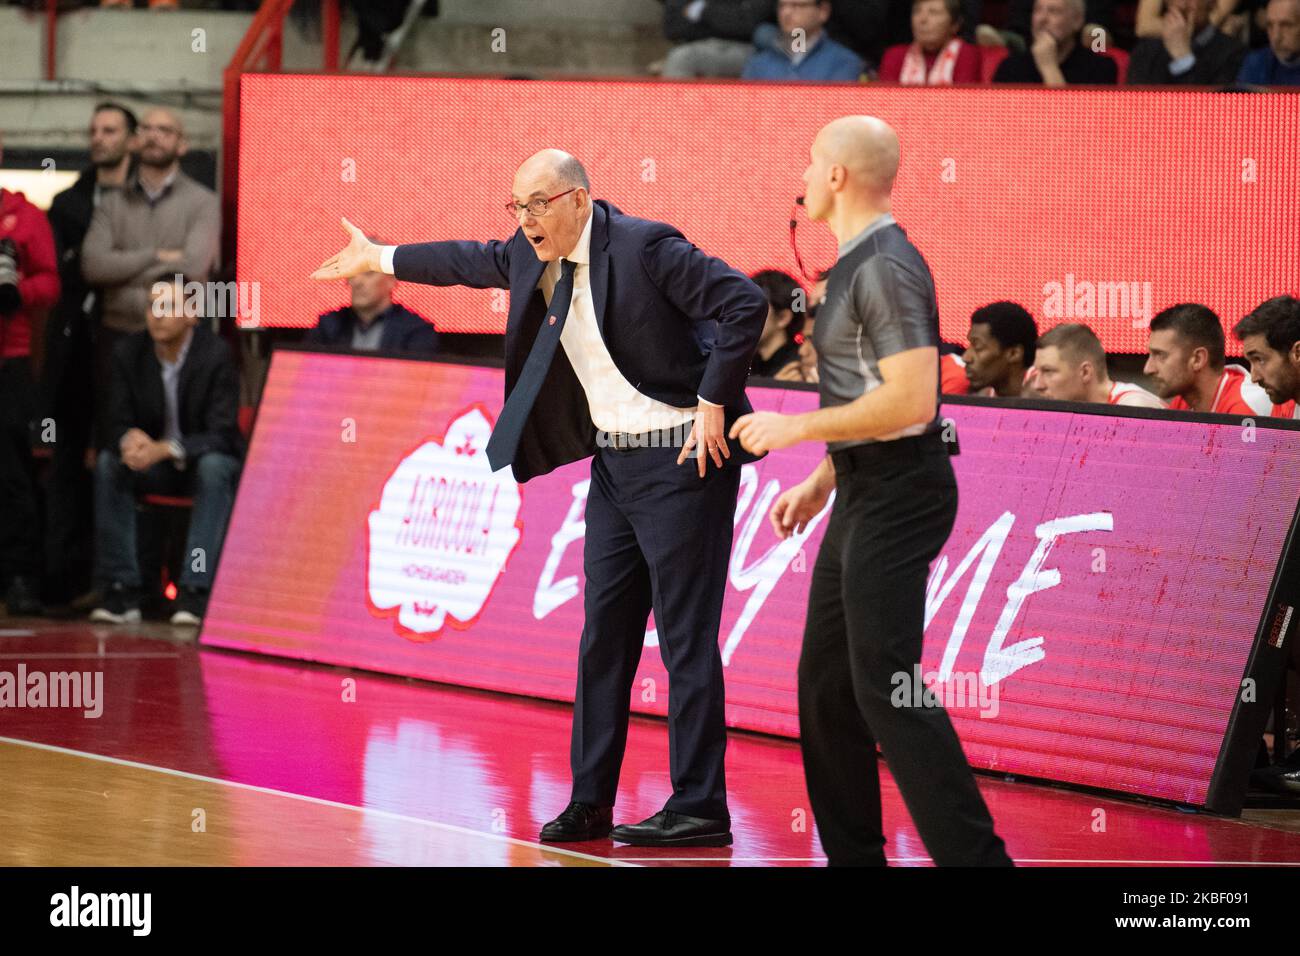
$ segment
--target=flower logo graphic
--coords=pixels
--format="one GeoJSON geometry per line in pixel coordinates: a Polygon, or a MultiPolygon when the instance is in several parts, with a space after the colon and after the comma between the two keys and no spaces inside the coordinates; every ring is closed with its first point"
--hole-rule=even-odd
{"type": "Polygon", "coordinates": [[[401,461],[385,483],[378,508],[368,517],[368,598],[375,612],[396,615],[399,632],[429,640],[450,620],[452,627],[466,628],[482,610],[521,534],[518,518],[521,505],[519,487],[508,468],[493,474],[484,451],[492,426],[481,408],[473,407],[451,422],[441,442],[427,441],[401,461]]]}

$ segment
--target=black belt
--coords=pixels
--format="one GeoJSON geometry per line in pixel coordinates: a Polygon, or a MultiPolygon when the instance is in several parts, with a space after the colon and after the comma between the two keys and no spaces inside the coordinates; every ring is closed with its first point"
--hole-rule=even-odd
{"type": "Polygon", "coordinates": [[[924,455],[940,452],[955,456],[959,451],[954,430],[952,441],[945,441],[942,431],[937,431],[885,441],[873,441],[830,452],[836,474],[845,474],[861,469],[871,469],[883,461],[896,460],[900,457],[918,459],[924,455]]]}
{"type": "Polygon", "coordinates": [[[597,431],[597,446],[621,452],[651,447],[682,447],[690,436],[693,425],[693,419],[681,425],[639,433],[613,432],[597,431]]]}

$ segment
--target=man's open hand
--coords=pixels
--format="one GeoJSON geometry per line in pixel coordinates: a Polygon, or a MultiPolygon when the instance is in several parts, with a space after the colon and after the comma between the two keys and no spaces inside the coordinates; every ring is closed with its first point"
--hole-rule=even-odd
{"type": "Polygon", "coordinates": [[[707,461],[710,456],[720,470],[723,466],[722,457],[730,458],[730,453],[725,434],[725,409],[721,406],[716,406],[700,403],[696,411],[692,430],[677,459],[677,464],[681,465],[686,461],[690,451],[698,446],[701,452],[697,454],[698,475],[703,478],[707,468],[707,461]]]}
{"type": "Polygon", "coordinates": [[[380,247],[370,241],[361,230],[349,222],[345,217],[341,221],[344,231],[351,237],[348,245],[338,253],[328,258],[311,274],[309,278],[326,280],[331,279],[347,278],[372,271],[380,271],[380,247]]]}

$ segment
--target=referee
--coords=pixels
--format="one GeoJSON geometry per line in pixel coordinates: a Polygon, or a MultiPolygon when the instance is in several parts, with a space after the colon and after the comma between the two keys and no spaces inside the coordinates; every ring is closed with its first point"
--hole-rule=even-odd
{"type": "Polygon", "coordinates": [[[782,539],[820,513],[834,489],[838,491],[815,565],[798,673],[800,730],[807,786],[818,831],[830,865],[886,865],[877,756],[878,743],[927,849],[937,865],[1011,865],[946,712],[928,692],[923,706],[894,706],[895,674],[911,680],[922,654],[925,592],[929,567],[950,535],[957,509],[957,486],[938,417],[938,317],[933,281],[925,261],[890,214],[892,188],[899,161],[898,137],[888,125],[872,116],[849,116],[832,121],[817,134],[804,177],[808,218],[825,221],[839,242],[839,258],[831,271],[813,336],[819,363],[820,410],[800,415],[757,412],[738,419],[729,433],[748,451],[760,453],[811,440],[828,442],[829,454],[805,480],[779,496],[769,518],[782,539]]]}

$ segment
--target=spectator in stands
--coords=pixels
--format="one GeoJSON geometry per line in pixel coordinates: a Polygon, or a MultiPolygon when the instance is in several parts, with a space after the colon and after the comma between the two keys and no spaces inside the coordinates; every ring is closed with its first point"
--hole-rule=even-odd
{"type": "Polygon", "coordinates": [[[1158,313],[1150,323],[1149,356],[1143,372],[1151,378],[1157,393],[1171,409],[1250,416],[1269,414],[1271,405],[1265,392],[1250,381],[1246,370],[1236,365],[1227,365],[1225,359],[1225,338],[1221,319],[1205,305],[1188,303],[1173,306],[1158,313]]]}
{"type": "Polygon", "coordinates": [[[1165,408],[1157,396],[1132,383],[1114,382],[1109,379],[1104,348],[1094,332],[1085,324],[1069,323],[1056,326],[1038,339],[1031,387],[1038,396],[1058,400],[1154,408],[1165,408]]]}
{"type": "Polygon", "coordinates": [[[1233,330],[1235,337],[1242,343],[1245,355],[1250,364],[1251,380],[1262,387],[1273,404],[1270,414],[1277,417],[1300,419],[1300,299],[1290,295],[1281,295],[1265,301],[1239,322],[1233,330]]]}
{"type": "Polygon", "coordinates": [[[961,0],[913,0],[911,18],[913,39],[911,43],[892,46],[884,52],[879,75],[879,80],[907,85],[948,85],[980,82],[981,56],[978,47],[962,39],[959,34],[963,24],[961,0]]]}
{"type": "MultiPolygon", "coordinates": [[[[825,28],[830,37],[855,53],[867,64],[879,63],[885,47],[910,40],[910,0],[840,0],[833,7],[825,28]],[[891,8],[896,5],[901,6],[902,34],[893,40],[889,31],[892,14],[891,8]]],[[[966,0],[977,7],[983,0],[966,0]]]]}
{"type": "MultiPolygon", "coordinates": [[[[40,528],[32,451],[35,390],[31,366],[36,319],[57,302],[60,290],[54,241],[47,216],[21,193],[0,188],[0,584],[9,616],[40,614],[39,579],[42,566],[40,528]]],[[[3,146],[0,142],[0,162],[3,158],[3,146]]]]}
{"type": "MultiPolygon", "coordinates": [[[[348,279],[352,304],[321,315],[316,326],[307,332],[306,341],[315,344],[348,346],[361,351],[384,351],[431,355],[437,352],[439,341],[435,326],[420,315],[393,301],[393,292],[398,281],[392,276],[381,272],[366,272],[348,279]]],[[[371,241],[383,245],[378,238],[371,236],[371,241]]]]}
{"type": "Polygon", "coordinates": [[[1251,52],[1245,57],[1237,77],[1239,83],[1263,86],[1300,86],[1300,0],[1271,0],[1266,8],[1265,21],[1269,46],[1251,52]]]}
{"type": "Polygon", "coordinates": [[[95,209],[104,193],[121,190],[133,170],[137,122],[134,112],[119,104],[105,101],[94,108],[89,126],[90,164],[72,186],[56,195],[48,212],[58,258],[62,294],[47,326],[44,382],[46,413],[56,424],[54,447],[46,489],[45,582],[48,605],[63,605],[89,588],[93,539],[93,477],[86,464],[86,450],[92,447],[95,402],[93,348],[99,317],[99,296],[82,278],[81,247],[95,209]]]}
{"type": "MultiPolygon", "coordinates": [[[[1247,18],[1247,9],[1267,2],[1267,0],[1212,0],[1207,22],[1229,35],[1239,36],[1247,18]]],[[[1138,0],[1135,11],[1134,33],[1137,40],[1148,38],[1159,39],[1165,35],[1166,23],[1164,16],[1167,0],[1138,0]]]]}
{"type": "Polygon", "coordinates": [[[970,393],[1002,397],[1020,397],[1025,387],[1029,371],[1034,365],[1038,330],[1032,315],[1020,305],[1006,300],[980,307],[972,314],[968,348],[962,356],[970,393]]]}
{"type": "Polygon", "coordinates": [[[664,34],[675,43],[665,59],[662,74],[665,78],[739,77],[754,50],[753,35],[759,24],[775,19],[776,0],[666,0],[664,7],[664,34]]]}
{"type": "Polygon", "coordinates": [[[798,362],[800,345],[798,338],[807,311],[806,294],[798,282],[786,273],[774,270],[764,270],[750,277],[766,295],[769,305],[768,316],[752,363],[751,375],[775,377],[777,373],[798,362]]]}
{"type": "Polygon", "coordinates": [[[1010,55],[998,67],[993,78],[995,82],[1032,84],[1041,83],[1050,87],[1081,84],[1114,85],[1117,81],[1117,66],[1111,58],[1093,52],[1079,42],[1085,14],[1084,0],[1034,0],[1032,21],[1032,40],[1029,51],[1010,55]]]}
{"type": "MultiPolygon", "coordinates": [[[[82,274],[91,285],[101,286],[100,326],[95,341],[96,406],[108,408],[108,384],[114,348],[126,334],[143,331],[151,286],[159,278],[183,274],[196,282],[205,282],[216,269],[221,229],[221,210],[215,193],[181,172],[181,158],[189,150],[181,118],[169,109],[152,108],[140,120],[138,166],[121,191],[102,195],[82,244],[82,274]]],[[[95,436],[98,449],[110,446],[101,420],[95,436]]]]}
{"type": "Polygon", "coordinates": [[[751,55],[742,72],[743,79],[824,82],[850,82],[858,80],[865,68],[863,60],[851,50],[831,39],[823,29],[831,13],[831,3],[827,0],[778,0],[778,14],[779,28],[765,30],[761,25],[755,33],[755,42],[760,48],[751,55]]]}
{"type": "MultiPolygon", "coordinates": [[[[183,273],[193,281],[206,282],[216,267],[219,250],[220,212],[216,195],[180,170],[180,159],[189,149],[180,117],[168,108],[151,108],[139,123],[140,149],[137,169],[121,190],[104,193],[93,214],[82,248],[82,273],[89,285],[102,287],[102,317],[95,348],[96,380],[100,387],[97,403],[107,408],[106,388],[114,346],[125,335],[144,330],[151,285],[159,278],[183,273]]],[[[98,448],[110,447],[102,426],[96,435],[98,448]]]]}
{"type": "Polygon", "coordinates": [[[1241,42],[1222,33],[1209,19],[1214,0],[1168,0],[1163,17],[1162,37],[1140,40],[1132,50],[1126,81],[1130,85],[1163,85],[1186,84],[1221,86],[1233,83],[1246,53],[1246,48],[1241,42]]]}
{"type": "Polygon", "coordinates": [[[816,350],[813,344],[813,337],[817,312],[825,299],[828,271],[824,270],[817,273],[808,297],[807,314],[801,330],[795,337],[798,344],[797,360],[788,363],[773,376],[779,380],[815,383],[819,381],[816,350]]]}
{"type": "MultiPolygon", "coordinates": [[[[1108,36],[1113,35],[1115,26],[1114,8],[1116,0],[1085,0],[1083,16],[1085,25],[1080,40],[1089,44],[1094,35],[1091,31],[1098,28],[1104,30],[1108,36]]],[[[1010,0],[1006,22],[1006,31],[1019,37],[1028,45],[1032,42],[1036,30],[1033,26],[1034,0],[1010,0]]]]}
{"type": "Polygon", "coordinates": [[[96,571],[105,601],[91,613],[91,620],[118,623],[140,620],[141,581],[136,547],[136,496],[144,492],[194,496],[174,625],[197,625],[202,620],[233,501],[244,443],[238,425],[239,384],[237,370],[227,345],[202,323],[185,291],[187,276],[156,282],[145,311],[147,330],[126,335],[114,349],[109,417],[112,446],[100,452],[95,475],[96,571]]]}
{"type": "MultiPolygon", "coordinates": [[[[345,70],[358,71],[387,72],[388,62],[396,52],[398,32],[409,14],[414,0],[350,0],[349,6],[356,23],[357,33],[355,42],[344,59],[345,70]]],[[[435,17],[439,14],[438,0],[427,0],[420,12],[420,16],[435,17]]]]}

